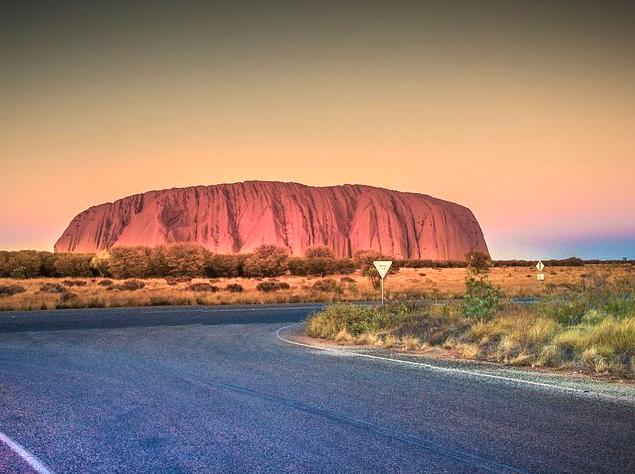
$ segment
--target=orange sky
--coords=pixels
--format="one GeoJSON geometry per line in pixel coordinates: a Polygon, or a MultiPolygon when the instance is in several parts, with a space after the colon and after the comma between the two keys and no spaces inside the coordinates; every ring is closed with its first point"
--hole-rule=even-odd
{"type": "Polygon", "coordinates": [[[280,10],[248,14],[227,8],[215,14],[186,11],[175,18],[171,9],[136,13],[116,9],[105,18],[92,11],[56,16],[49,11],[34,19],[31,12],[14,11],[16,26],[0,35],[0,59],[9,66],[0,78],[0,248],[50,248],[74,215],[91,205],[152,189],[259,179],[295,181],[311,185],[358,183],[429,194],[469,206],[478,217],[493,255],[498,258],[568,256],[635,257],[635,62],[632,56],[633,37],[618,10],[584,10],[572,18],[566,8],[525,12],[509,8],[493,18],[459,3],[454,10],[407,10],[373,2],[376,8],[359,17],[333,7],[324,11],[280,10]]]}

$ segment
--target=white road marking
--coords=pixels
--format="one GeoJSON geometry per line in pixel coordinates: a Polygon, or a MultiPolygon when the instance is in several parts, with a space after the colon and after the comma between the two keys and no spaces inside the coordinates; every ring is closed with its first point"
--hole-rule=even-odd
{"type": "Polygon", "coordinates": [[[511,382],[567,391],[586,394],[603,395],[612,398],[611,396],[595,392],[563,386],[541,382],[532,381],[510,377],[485,373],[476,371],[449,367],[443,367],[425,363],[372,355],[351,351],[343,349],[317,346],[290,340],[280,335],[281,331],[304,323],[296,323],[279,328],[275,333],[276,337],[284,342],[291,344],[328,352],[340,353],[365,358],[423,367],[441,372],[458,373],[476,377],[501,380],[511,382]]]}
{"type": "Polygon", "coordinates": [[[39,474],[53,474],[53,472],[41,462],[33,455],[27,451],[24,447],[15,441],[14,441],[5,434],[0,431],[0,441],[7,445],[7,446],[21,458],[33,469],[39,474]]]}

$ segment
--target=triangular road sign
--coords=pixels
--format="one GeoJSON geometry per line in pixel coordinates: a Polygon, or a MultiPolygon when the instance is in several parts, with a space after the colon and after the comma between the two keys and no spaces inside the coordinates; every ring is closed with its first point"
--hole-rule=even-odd
{"type": "Polygon", "coordinates": [[[383,279],[388,272],[392,264],[392,261],[374,261],[373,263],[374,265],[381,277],[383,279]]]}

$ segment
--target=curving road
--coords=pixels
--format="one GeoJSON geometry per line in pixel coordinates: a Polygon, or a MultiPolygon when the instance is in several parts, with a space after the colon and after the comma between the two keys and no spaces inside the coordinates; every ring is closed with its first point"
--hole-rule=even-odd
{"type": "MultiPolygon", "coordinates": [[[[0,314],[0,472],[132,472],[136,473],[237,472],[635,472],[635,404],[629,399],[557,387],[557,383],[531,384],[511,372],[491,376],[477,367],[440,364],[440,368],[364,357],[345,351],[327,351],[291,344],[275,336],[279,328],[301,321],[319,306],[285,306],[194,308],[147,308],[0,314]]],[[[282,330],[283,338],[291,338],[296,326],[282,330]]]]}

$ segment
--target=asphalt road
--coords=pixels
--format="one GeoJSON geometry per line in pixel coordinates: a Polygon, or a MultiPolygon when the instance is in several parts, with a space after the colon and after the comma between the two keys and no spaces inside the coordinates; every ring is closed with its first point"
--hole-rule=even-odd
{"type": "MultiPolygon", "coordinates": [[[[237,472],[635,472],[635,405],[629,401],[544,386],[471,375],[469,370],[455,372],[292,345],[275,336],[279,328],[304,319],[317,306],[299,305],[282,307],[148,308],[0,314],[0,435],[0,472],[34,472],[5,440],[10,439],[52,472],[132,472],[136,473],[237,472]]],[[[282,331],[287,339],[295,329],[282,331]]]]}

